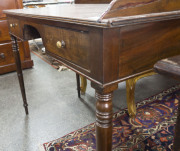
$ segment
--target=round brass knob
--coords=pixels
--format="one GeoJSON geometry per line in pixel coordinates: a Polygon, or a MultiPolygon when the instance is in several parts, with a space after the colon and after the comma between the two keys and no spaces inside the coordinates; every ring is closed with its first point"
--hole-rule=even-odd
{"type": "Polygon", "coordinates": [[[11,29],[13,26],[13,24],[10,24],[11,29]]]}
{"type": "Polygon", "coordinates": [[[11,29],[12,27],[14,28],[19,25],[16,23],[14,24],[10,24],[11,29]]]}
{"type": "Polygon", "coordinates": [[[62,41],[57,41],[56,46],[59,48],[64,48],[65,47],[65,43],[62,39],[62,41]]]}

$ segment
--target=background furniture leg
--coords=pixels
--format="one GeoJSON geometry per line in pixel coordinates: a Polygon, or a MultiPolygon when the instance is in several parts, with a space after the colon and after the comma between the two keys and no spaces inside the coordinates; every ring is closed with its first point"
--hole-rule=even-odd
{"type": "Polygon", "coordinates": [[[82,76],[80,76],[81,80],[81,94],[85,94],[87,86],[87,81],[86,77],[82,76]]]}
{"type": "Polygon", "coordinates": [[[81,91],[80,84],[80,76],[77,72],[76,75],[77,86],[78,96],[80,98],[81,97],[80,92],[81,91]]]}
{"type": "Polygon", "coordinates": [[[135,118],[136,114],[136,106],[134,98],[135,88],[135,82],[133,77],[132,79],[130,79],[126,80],[126,91],[127,103],[129,116],[132,118],[135,118]]]}
{"type": "Polygon", "coordinates": [[[96,91],[96,100],[97,98],[96,107],[96,150],[99,151],[111,151],[112,149],[112,119],[113,115],[112,106],[112,93],[102,94],[96,91]]]}
{"type": "Polygon", "coordinates": [[[128,113],[131,118],[135,118],[136,114],[136,109],[135,98],[134,100],[135,94],[134,96],[135,92],[135,86],[137,81],[142,78],[156,74],[154,71],[149,71],[151,72],[148,72],[144,74],[140,75],[130,79],[126,80],[126,93],[127,99],[128,113]]]}
{"type": "Polygon", "coordinates": [[[17,41],[17,38],[13,36],[11,36],[12,44],[12,49],[14,54],[16,66],[16,69],[18,77],[21,90],[21,92],[23,100],[26,116],[28,113],[28,106],[26,97],[24,83],[22,70],[21,66],[21,62],[19,53],[19,49],[17,41]]]}

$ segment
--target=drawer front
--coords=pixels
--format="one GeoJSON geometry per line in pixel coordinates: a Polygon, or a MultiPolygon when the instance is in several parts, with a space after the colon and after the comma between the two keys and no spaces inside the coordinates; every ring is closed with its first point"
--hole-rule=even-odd
{"type": "Polygon", "coordinates": [[[46,50],[69,61],[82,67],[88,70],[89,68],[89,64],[88,57],[90,45],[89,39],[89,35],[87,31],[85,32],[77,30],[66,29],[62,28],[58,28],[49,26],[45,26],[45,27],[43,42],[46,48],[46,50]]]}
{"type": "MultiPolygon", "coordinates": [[[[10,42],[8,43],[0,44],[0,66],[2,66],[14,63],[15,61],[14,62],[14,57],[12,49],[12,43],[10,42]]],[[[22,42],[19,42],[20,54],[24,53],[23,52],[22,42]]],[[[24,60],[24,55],[21,55],[21,60],[24,60]]]]}
{"type": "Polygon", "coordinates": [[[1,66],[14,63],[14,59],[13,54],[12,47],[11,43],[6,43],[4,44],[0,44],[0,66],[1,66]]]}
{"type": "Polygon", "coordinates": [[[9,29],[11,33],[19,37],[20,37],[20,32],[19,21],[16,19],[12,18],[8,18],[9,25],[9,29]]]}
{"type": "Polygon", "coordinates": [[[0,42],[7,41],[11,40],[9,34],[9,32],[7,20],[4,20],[0,21],[0,42]]]}

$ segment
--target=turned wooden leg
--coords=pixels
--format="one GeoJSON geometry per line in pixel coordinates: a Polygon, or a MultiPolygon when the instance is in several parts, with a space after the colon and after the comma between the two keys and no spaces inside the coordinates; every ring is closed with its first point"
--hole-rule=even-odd
{"type": "Polygon", "coordinates": [[[81,80],[81,94],[85,94],[87,86],[87,81],[86,77],[82,76],[80,76],[81,80]]]}
{"type": "Polygon", "coordinates": [[[147,73],[146,73],[139,76],[137,76],[133,78],[126,80],[126,89],[127,103],[129,116],[132,118],[135,118],[136,114],[136,106],[134,97],[135,91],[135,86],[137,81],[142,78],[153,75],[156,73],[152,71],[147,73]]]}
{"type": "Polygon", "coordinates": [[[111,151],[112,149],[112,117],[113,119],[112,101],[113,91],[117,89],[118,87],[118,83],[106,86],[97,84],[98,83],[91,82],[91,86],[96,90],[96,112],[96,151],[111,151]]]}
{"type": "Polygon", "coordinates": [[[22,70],[21,66],[21,62],[19,53],[19,49],[16,37],[12,36],[11,35],[12,45],[12,49],[14,54],[16,66],[16,69],[18,77],[21,90],[21,92],[23,100],[26,116],[28,113],[28,106],[26,97],[24,83],[22,70]]]}
{"type": "Polygon", "coordinates": [[[113,115],[112,106],[112,93],[102,94],[98,92],[96,92],[96,100],[97,98],[96,107],[96,150],[99,151],[111,151],[112,149],[112,119],[113,115]]]}
{"type": "Polygon", "coordinates": [[[78,97],[80,98],[81,97],[80,94],[81,89],[80,86],[80,76],[77,72],[76,75],[77,87],[78,97]]]}

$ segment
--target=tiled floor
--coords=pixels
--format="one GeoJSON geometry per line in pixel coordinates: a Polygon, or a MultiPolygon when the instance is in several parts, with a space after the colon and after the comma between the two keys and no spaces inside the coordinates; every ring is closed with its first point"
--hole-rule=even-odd
{"type": "MultiPolygon", "coordinates": [[[[35,64],[34,68],[30,69],[24,71],[24,76],[30,115],[26,116],[24,110],[18,82],[17,77],[15,72],[3,75],[0,76],[0,151],[37,151],[39,145],[45,142],[53,140],[95,121],[95,106],[94,89],[91,88],[89,82],[86,95],[80,99],[77,97],[75,73],[71,71],[67,71],[59,72],[37,57],[32,54],[32,58],[35,64]]],[[[158,93],[165,89],[166,89],[177,83],[176,81],[157,75],[156,75],[137,81],[135,99],[138,101],[158,93]]],[[[126,99],[125,82],[119,84],[119,89],[114,92],[113,106],[114,112],[126,107],[126,99]]]]}

